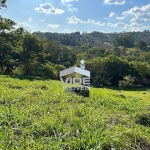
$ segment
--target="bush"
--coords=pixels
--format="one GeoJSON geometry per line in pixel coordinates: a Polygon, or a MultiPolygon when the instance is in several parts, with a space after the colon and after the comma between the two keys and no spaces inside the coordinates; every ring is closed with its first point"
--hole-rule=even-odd
{"type": "Polygon", "coordinates": [[[134,85],[135,77],[133,77],[130,75],[126,76],[125,75],[124,79],[119,81],[119,87],[129,88],[134,87],[134,85]]]}
{"type": "Polygon", "coordinates": [[[50,63],[46,63],[48,64],[43,65],[41,69],[40,67],[40,71],[39,76],[43,77],[44,78],[57,79],[57,72],[53,65],[50,63]]]}
{"type": "Polygon", "coordinates": [[[96,58],[89,62],[87,62],[86,68],[91,71],[91,82],[93,85],[102,84],[105,86],[118,86],[119,81],[122,80],[123,80],[124,76],[130,75],[135,76],[137,77],[138,75],[137,70],[131,65],[126,61],[120,58],[113,55],[109,55],[108,57],[102,58],[96,58]]]}

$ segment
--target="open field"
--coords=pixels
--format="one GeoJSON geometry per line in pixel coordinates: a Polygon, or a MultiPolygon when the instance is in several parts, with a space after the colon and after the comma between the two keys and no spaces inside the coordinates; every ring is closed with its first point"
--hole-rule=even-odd
{"type": "Polygon", "coordinates": [[[91,88],[89,98],[85,98],[81,96],[77,96],[76,94],[63,91],[61,82],[52,80],[40,80],[20,79],[16,77],[4,76],[0,76],[0,149],[5,150],[65,150],[89,150],[107,150],[111,149],[131,150],[137,149],[150,150],[150,90],[122,91],[125,98],[122,97],[117,90],[113,90],[104,88],[99,89],[91,88]]]}

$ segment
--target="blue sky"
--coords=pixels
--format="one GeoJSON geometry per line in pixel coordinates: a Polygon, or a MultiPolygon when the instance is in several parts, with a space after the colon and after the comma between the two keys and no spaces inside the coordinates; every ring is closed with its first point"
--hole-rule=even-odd
{"type": "Polygon", "coordinates": [[[150,0],[7,0],[7,4],[8,8],[2,11],[2,16],[13,20],[17,23],[17,27],[23,27],[28,30],[32,32],[36,31],[49,32],[69,33],[72,32],[79,31],[82,33],[83,31],[90,32],[94,31],[105,32],[111,32],[134,31],[141,31],[150,29],[150,0]]]}

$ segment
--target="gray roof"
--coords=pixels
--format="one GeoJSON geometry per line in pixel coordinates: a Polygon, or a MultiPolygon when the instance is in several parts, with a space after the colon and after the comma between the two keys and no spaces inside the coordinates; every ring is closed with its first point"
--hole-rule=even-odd
{"type": "Polygon", "coordinates": [[[90,71],[85,70],[78,67],[71,67],[71,68],[61,71],[60,72],[60,77],[65,76],[69,74],[74,73],[74,72],[77,73],[84,75],[88,77],[90,77],[90,71]]]}

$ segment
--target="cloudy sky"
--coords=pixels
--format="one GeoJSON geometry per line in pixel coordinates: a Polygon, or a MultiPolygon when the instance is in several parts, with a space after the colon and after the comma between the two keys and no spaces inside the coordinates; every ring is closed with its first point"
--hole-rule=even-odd
{"type": "Polygon", "coordinates": [[[150,0],[7,0],[7,4],[8,8],[2,12],[2,16],[14,20],[19,28],[21,26],[32,32],[34,31],[68,33],[78,31],[82,32],[85,31],[90,32],[94,31],[105,32],[111,32],[134,31],[141,31],[145,30],[150,29],[150,0]]]}

